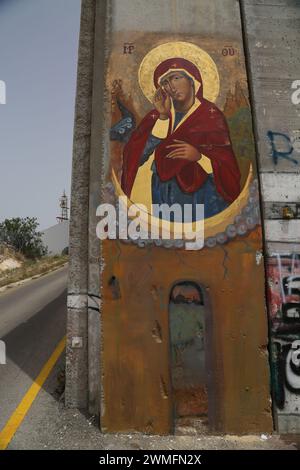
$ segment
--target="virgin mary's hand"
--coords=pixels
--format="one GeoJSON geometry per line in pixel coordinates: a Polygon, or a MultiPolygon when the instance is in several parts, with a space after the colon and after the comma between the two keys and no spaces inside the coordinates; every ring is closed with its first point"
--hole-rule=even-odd
{"type": "Polygon", "coordinates": [[[178,140],[174,139],[175,143],[167,146],[166,148],[170,148],[173,149],[166,157],[166,158],[173,159],[177,159],[179,158],[188,160],[192,162],[195,162],[201,159],[201,153],[194,147],[190,144],[183,141],[178,140]]]}
{"type": "Polygon", "coordinates": [[[153,103],[156,109],[160,114],[160,119],[164,119],[162,120],[168,119],[171,108],[171,101],[170,97],[166,91],[161,87],[159,87],[156,91],[154,98],[153,103]]]}

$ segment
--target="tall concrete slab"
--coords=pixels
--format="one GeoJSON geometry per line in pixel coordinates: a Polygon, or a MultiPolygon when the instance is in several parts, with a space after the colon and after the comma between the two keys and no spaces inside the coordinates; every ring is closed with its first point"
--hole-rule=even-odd
{"type": "MultiPolygon", "coordinates": [[[[174,68],[199,78],[193,82],[201,105],[196,108],[202,117],[205,103],[210,103],[207,116],[197,130],[203,130],[216,112],[228,122],[231,143],[226,139],[225,146],[230,145],[238,163],[240,192],[234,196],[225,211],[205,220],[205,248],[190,253],[183,244],[140,242],[105,239],[101,244],[103,271],[101,277],[101,322],[102,326],[101,359],[101,429],[108,432],[137,430],[150,433],[170,433],[185,413],[198,414],[207,410],[208,429],[226,432],[257,432],[272,429],[267,346],[267,320],[264,295],[264,269],[261,261],[262,245],[256,175],[256,167],[239,1],[231,0],[219,2],[189,0],[182,2],[174,0],[146,2],[142,1],[111,0],[108,4],[104,42],[105,50],[105,85],[102,169],[103,201],[115,203],[119,194],[140,203],[149,201],[150,164],[137,173],[132,191],[126,187],[126,178],[130,176],[132,162],[139,151],[136,143],[143,132],[140,123],[156,117],[153,102],[153,76],[161,74],[170,59],[174,68]],[[205,349],[207,381],[204,388],[198,383],[177,389],[174,383],[170,352],[197,369],[196,356],[191,363],[182,358],[187,356],[177,338],[181,331],[172,331],[171,310],[177,319],[182,315],[171,298],[173,290],[180,291],[179,297],[183,303],[190,303],[186,292],[194,288],[199,291],[205,310],[205,349]],[[197,84],[201,78],[190,63],[194,64],[202,75],[203,97],[197,84]],[[131,124],[137,128],[131,136],[129,130],[131,124]],[[204,407],[207,396],[208,410],[204,407]]],[[[213,151],[202,150],[208,164],[205,171],[209,175],[209,163],[216,165],[214,144],[210,141],[213,151]]],[[[186,344],[192,344],[195,339],[191,335],[186,344]]],[[[181,334],[189,328],[183,323],[181,334]]],[[[186,134],[181,139],[189,139],[186,134]]]]}
{"type": "Polygon", "coordinates": [[[249,73],[253,99],[260,174],[261,194],[264,212],[264,228],[266,244],[266,266],[268,278],[268,304],[271,344],[270,342],[273,403],[276,429],[281,432],[300,432],[300,378],[297,352],[300,336],[300,291],[295,284],[300,278],[300,265],[299,261],[300,247],[300,136],[299,128],[300,114],[300,65],[299,56],[300,34],[300,3],[296,0],[276,0],[272,1],[242,0],[242,7],[245,36],[249,57],[249,73]]]}
{"type": "Polygon", "coordinates": [[[82,2],[78,63],[73,152],[70,223],[69,266],[68,301],[67,344],[66,375],[66,383],[65,402],[68,407],[88,408],[88,279],[89,265],[88,261],[89,247],[89,209],[91,133],[92,97],[93,79],[94,47],[95,2],[91,0],[82,2]]]}
{"type": "MultiPolygon", "coordinates": [[[[82,407],[99,416],[102,431],[141,431],[151,433],[172,433],[176,424],[175,414],[205,410],[205,396],[209,395],[207,417],[210,430],[239,433],[272,431],[268,350],[270,354],[273,406],[276,429],[282,432],[299,432],[299,368],[297,364],[300,302],[300,207],[299,184],[300,138],[299,127],[300,77],[298,53],[300,16],[299,2],[295,0],[226,0],[221,2],[204,0],[167,0],[163,1],[123,0],[96,1],[84,0],[82,9],[74,147],[71,225],[71,268],[69,295],[66,403],[70,406],[82,407]],[[153,71],[159,72],[169,47],[170,58],[195,60],[203,78],[204,98],[211,103],[211,115],[219,111],[227,122],[231,145],[239,167],[241,192],[227,208],[205,222],[205,248],[193,252],[185,250],[183,244],[107,239],[100,242],[96,235],[98,204],[110,202],[117,209],[116,198],[121,194],[130,199],[124,184],[126,154],[132,161],[132,137],[122,126],[123,118],[133,119],[136,132],[142,134],[140,125],[145,116],[157,118],[148,91],[153,89],[153,71]],[[189,348],[197,333],[203,340],[203,332],[196,329],[185,344],[186,352],[178,341],[180,330],[172,331],[185,311],[193,318],[190,303],[197,312],[204,311],[207,389],[179,390],[174,386],[172,364],[177,351],[185,364],[198,365],[186,357],[194,350],[189,348]],[[214,95],[215,75],[206,75],[205,61],[218,71],[218,93],[214,95]],[[257,187],[260,191],[264,221],[265,246],[262,241],[257,187]],[[267,315],[265,305],[265,269],[267,274],[268,309],[271,341],[268,346],[267,315]],[[256,160],[252,131],[253,123],[258,160],[259,186],[257,186],[256,160]],[[207,57],[202,64],[198,56],[207,57]],[[119,132],[124,129],[125,140],[119,132]]],[[[147,200],[149,177],[135,190],[147,200]]],[[[206,151],[202,155],[212,162],[215,156],[206,151]]],[[[184,334],[190,331],[191,322],[183,325],[184,334]]],[[[180,70],[190,73],[189,66],[180,70]]]]}

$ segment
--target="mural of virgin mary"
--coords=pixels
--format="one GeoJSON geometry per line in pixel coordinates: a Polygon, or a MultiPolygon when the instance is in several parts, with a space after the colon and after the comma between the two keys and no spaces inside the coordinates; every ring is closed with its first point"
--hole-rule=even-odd
{"type": "Polygon", "coordinates": [[[154,108],[144,117],[139,125],[132,133],[124,148],[121,186],[125,194],[130,198],[133,190],[138,171],[150,158],[154,158],[151,165],[151,190],[152,204],[165,204],[172,205],[176,203],[183,207],[186,203],[193,207],[193,220],[195,220],[196,204],[204,204],[204,217],[209,218],[221,212],[237,198],[240,192],[240,171],[233,151],[228,128],[225,117],[215,104],[204,98],[202,78],[199,69],[191,62],[183,58],[175,57],[163,61],[155,69],[153,79],[156,91],[153,98],[154,108]]]}

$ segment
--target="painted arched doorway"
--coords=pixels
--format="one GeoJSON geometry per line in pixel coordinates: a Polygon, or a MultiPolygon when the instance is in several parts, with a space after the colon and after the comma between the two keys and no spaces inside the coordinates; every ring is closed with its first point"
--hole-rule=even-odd
{"type": "Polygon", "coordinates": [[[207,360],[206,356],[207,332],[206,320],[208,307],[206,304],[203,290],[196,282],[190,281],[180,281],[173,286],[170,293],[169,308],[170,359],[171,378],[175,424],[185,423],[187,419],[200,419],[204,427],[208,424],[208,419],[207,360]]]}

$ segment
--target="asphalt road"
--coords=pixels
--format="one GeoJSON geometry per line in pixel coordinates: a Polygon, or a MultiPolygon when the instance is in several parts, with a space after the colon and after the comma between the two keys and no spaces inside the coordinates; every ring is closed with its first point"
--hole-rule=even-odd
{"type": "MultiPolygon", "coordinates": [[[[12,288],[0,294],[0,339],[4,341],[6,345],[7,364],[0,366],[0,431],[12,413],[15,409],[66,332],[66,301],[67,267],[63,267],[36,280],[32,280],[19,287],[12,288]]],[[[56,381],[45,382],[44,390],[51,383],[52,389],[56,381]]],[[[53,389],[48,391],[53,394],[53,389]]]]}
{"type": "MultiPolygon", "coordinates": [[[[264,441],[258,436],[208,436],[191,433],[191,428],[187,427],[187,434],[181,431],[176,436],[149,436],[141,434],[127,435],[100,434],[96,417],[89,417],[77,410],[64,408],[63,403],[56,395],[57,377],[64,363],[64,356],[62,355],[50,374],[32,405],[24,420],[19,427],[8,446],[9,450],[32,449],[62,449],[129,450],[142,449],[159,450],[179,449],[183,450],[202,449],[295,449],[294,439],[286,443],[275,435],[264,441]]],[[[62,268],[37,280],[30,281],[21,287],[11,289],[0,295],[0,338],[6,342],[7,350],[7,365],[0,365],[0,431],[21,401],[61,339],[65,334],[66,326],[66,296],[67,268],[62,268]]]]}

